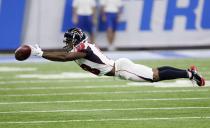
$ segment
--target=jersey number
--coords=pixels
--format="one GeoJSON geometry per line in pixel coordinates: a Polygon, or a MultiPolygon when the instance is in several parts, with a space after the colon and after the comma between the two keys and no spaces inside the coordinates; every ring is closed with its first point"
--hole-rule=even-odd
{"type": "Polygon", "coordinates": [[[93,68],[90,67],[90,66],[83,64],[82,63],[81,68],[82,68],[86,71],[88,71],[96,75],[99,75],[100,74],[100,70],[93,68]]]}

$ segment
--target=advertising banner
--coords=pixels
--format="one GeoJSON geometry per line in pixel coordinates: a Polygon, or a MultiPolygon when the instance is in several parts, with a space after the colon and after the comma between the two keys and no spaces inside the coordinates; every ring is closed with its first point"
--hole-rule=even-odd
{"type": "MultiPolygon", "coordinates": [[[[123,0],[123,10],[120,16],[115,42],[114,43],[117,48],[141,48],[170,47],[210,46],[210,7],[209,9],[210,0],[123,0]]],[[[16,0],[0,0],[0,36],[0,49],[12,49],[21,43],[33,44],[38,43],[42,47],[48,49],[62,48],[63,33],[69,28],[74,27],[72,20],[72,0],[27,0],[27,5],[24,0],[19,0],[17,3],[16,0]]],[[[103,25],[100,21],[99,23],[95,28],[95,42],[100,47],[107,47],[108,43],[105,30],[101,29],[103,25]]],[[[98,15],[100,16],[99,10],[98,15]]],[[[99,5],[98,9],[100,9],[99,5]]]]}

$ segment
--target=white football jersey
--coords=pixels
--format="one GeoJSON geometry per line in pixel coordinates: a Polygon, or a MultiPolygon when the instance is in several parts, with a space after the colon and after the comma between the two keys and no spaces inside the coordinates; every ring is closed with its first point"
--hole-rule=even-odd
{"type": "Polygon", "coordinates": [[[73,7],[77,8],[77,14],[80,15],[85,15],[86,16],[94,14],[93,13],[93,12],[92,8],[96,7],[96,1],[94,0],[74,0],[73,3],[73,7]]]}
{"type": "Polygon", "coordinates": [[[97,48],[95,44],[91,44],[87,42],[89,41],[85,41],[83,42],[82,42],[75,47],[73,49],[71,52],[85,52],[87,54],[85,58],[79,59],[74,61],[80,66],[80,67],[86,71],[90,72],[96,75],[98,75],[100,76],[105,74],[109,72],[113,69],[114,65],[114,60],[112,60],[108,58],[101,52],[99,48],[97,48]]]}
{"type": "Polygon", "coordinates": [[[104,10],[105,8],[105,12],[114,13],[118,13],[119,12],[119,8],[123,6],[122,4],[122,0],[100,0],[100,4],[105,7],[104,10]]]}

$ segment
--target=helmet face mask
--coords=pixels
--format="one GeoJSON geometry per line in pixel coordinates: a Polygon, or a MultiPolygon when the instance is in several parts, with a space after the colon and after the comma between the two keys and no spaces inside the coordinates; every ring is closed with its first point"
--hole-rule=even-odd
{"type": "Polygon", "coordinates": [[[66,33],[65,31],[64,38],[63,42],[67,45],[63,48],[68,52],[70,52],[74,47],[75,46],[79,44],[81,42],[87,39],[87,37],[85,33],[84,32],[83,33],[81,29],[77,28],[71,28],[73,29],[69,29],[66,33]]]}
{"type": "Polygon", "coordinates": [[[65,37],[63,41],[64,44],[65,42],[65,46],[63,48],[66,52],[70,52],[73,48],[74,46],[74,42],[73,44],[72,40],[70,40],[65,37]]]}

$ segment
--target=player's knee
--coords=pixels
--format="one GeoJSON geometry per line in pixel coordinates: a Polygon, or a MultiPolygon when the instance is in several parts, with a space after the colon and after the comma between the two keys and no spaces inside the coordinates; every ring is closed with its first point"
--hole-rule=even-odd
{"type": "Polygon", "coordinates": [[[159,80],[159,70],[156,68],[152,69],[153,71],[153,82],[158,82],[159,80]]]}
{"type": "MultiPolygon", "coordinates": [[[[152,69],[146,66],[138,64],[134,64],[133,62],[126,58],[121,58],[115,61],[115,75],[121,78],[122,79],[136,81],[140,82],[145,81],[153,82],[153,74],[157,74],[158,73],[153,73],[152,69]]],[[[156,70],[153,71],[156,72],[156,70]]],[[[155,79],[156,81],[156,76],[155,79]]]]}
{"type": "Polygon", "coordinates": [[[133,67],[133,64],[129,59],[125,58],[121,58],[115,61],[115,72],[116,76],[117,76],[122,79],[126,80],[130,80],[132,76],[133,75],[129,73],[130,68],[133,67]]]}
{"type": "Polygon", "coordinates": [[[118,75],[120,79],[129,80],[130,80],[130,76],[124,72],[123,71],[118,73],[120,74],[118,75]]]}
{"type": "Polygon", "coordinates": [[[124,70],[128,68],[134,64],[128,59],[126,58],[121,58],[117,60],[116,60],[115,64],[116,62],[116,67],[117,69],[122,70],[123,69],[124,70]]]}

